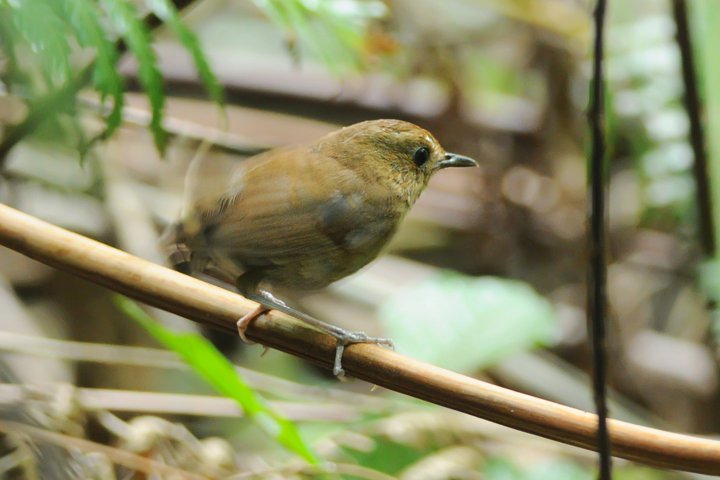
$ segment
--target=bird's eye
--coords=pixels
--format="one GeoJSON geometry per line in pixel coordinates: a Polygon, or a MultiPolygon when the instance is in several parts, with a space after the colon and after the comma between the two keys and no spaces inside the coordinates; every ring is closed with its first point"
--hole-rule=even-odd
{"type": "Polygon", "coordinates": [[[419,147],[415,152],[413,156],[413,161],[417,166],[421,166],[427,162],[430,156],[430,153],[427,147],[419,147]]]}

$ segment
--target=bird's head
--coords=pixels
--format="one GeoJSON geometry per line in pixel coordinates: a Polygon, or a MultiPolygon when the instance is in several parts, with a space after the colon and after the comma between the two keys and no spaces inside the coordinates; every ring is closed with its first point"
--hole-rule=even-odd
{"type": "Polygon", "coordinates": [[[442,168],[478,166],[477,162],[469,157],[446,152],[440,144],[430,132],[411,123],[399,120],[382,119],[363,122],[346,127],[326,137],[321,144],[324,153],[332,155],[346,166],[358,172],[369,181],[389,182],[407,197],[410,202],[414,202],[426,185],[433,174],[442,168]]]}

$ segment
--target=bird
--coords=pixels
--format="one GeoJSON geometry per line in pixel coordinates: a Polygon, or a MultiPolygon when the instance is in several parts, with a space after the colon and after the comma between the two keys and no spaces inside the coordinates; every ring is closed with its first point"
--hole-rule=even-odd
{"type": "Polygon", "coordinates": [[[342,356],[346,346],[355,343],[373,343],[391,347],[393,341],[347,330],[319,320],[288,305],[273,292],[278,288],[299,291],[317,290],[358,271],[378,256],[435,173],[444,168],[479,166],[475,159],[445,151],[431,132],[411,123],[391,118],[361,122],[341,128],[311,143],[272,149],[240,161],[199,155],[191,163],[186,174],[183,207],[178,221],[170,225],[163,236],[165,245],[185,252],[184,269],[189,273],[213,269],[232,279],[239,293],[260,305],[238,321],[238,333],[246,343],[245,331],[253,320],[272,309],[284,312],[335,337],[337,346],[333,374],[343,378],[342,356]]]}

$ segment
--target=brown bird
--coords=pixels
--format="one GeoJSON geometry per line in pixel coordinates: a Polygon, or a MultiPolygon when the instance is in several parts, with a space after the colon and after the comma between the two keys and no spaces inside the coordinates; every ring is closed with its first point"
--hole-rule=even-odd
{"type": "Polygon", "coordinates": [[[397,120],[374,120],[347,126],[307,145],[275,149],[237,163],[200,158],[192,163],[186,178],[185,204],[180,221],[169,229],[168,244],[183,245],[190,253],[190,270],[199,271],[212,267],[233,278],[240,293],[262,305],[238,322],[239,335],[245,340],[245,331],[250,321],[272,308],[283,311],[334,336],[337,341],[334,375],[343,375],[341,360],[345,345],[356,343],[376,343],[392,346],[390,340],[370,337],[361,332],[351,332],[320,321],[287,305],[269,291],[273,287],[306,290],[318,289],[355,272],[373,260],[387,243],[434,173],[443,168],[478,166],[474,159],[446,152],[430,133],[414,124],[397,120]]]}

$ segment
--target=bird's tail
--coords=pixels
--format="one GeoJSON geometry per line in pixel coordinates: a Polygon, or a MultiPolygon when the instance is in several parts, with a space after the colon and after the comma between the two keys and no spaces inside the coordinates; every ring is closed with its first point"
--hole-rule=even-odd
{"type": "Polygon", "coordinates": [[[191,274],[193,270],[192,252],[185,243],[187,240],[183,225],[179,222],[169,224],[159,238],[160,245],[167,258],[167,262],[170,267],[182,273],[191,274]]]}

